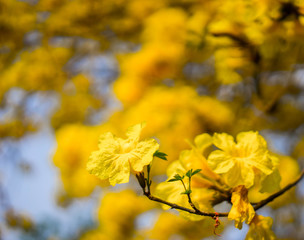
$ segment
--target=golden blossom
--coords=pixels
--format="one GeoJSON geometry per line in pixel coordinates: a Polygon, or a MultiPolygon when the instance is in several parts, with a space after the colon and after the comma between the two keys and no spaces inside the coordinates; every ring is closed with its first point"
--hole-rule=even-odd
{"type": "Polygon", "coordinates": [[[274,156],[270,154],[267,148],[267,144],[263,137],[256,132],[251,131],[249,132],[243,132],[237,135],[237,142],[234,142],[233,136],[223,133],[219,134],[215,133],[213,139],[213,144],[220,149],[216,150],[211,153],[208,158],[208,163],[211,169],[217,174],[221,174],[226,184],[232,187],[236,187],[239,185],[244,185],[248,189],[253,186],[256,175],[259,174],[265,177],[270,175],[277,169],[278,159],[274,156]]]}
{"type": "Polygon", "coordinates": [[[139,141],[140,134],[145,124],[138,124],[129,128],[126,133],[127,139],[118,138],[110,132],[105,133],[100,136],[99,145],[99,150],[92,153],[87,164],[87,170],[101,179],[109,179],[110,184],[114,186],[116,184],[128,182],[131,169],[137,172],[142,171],[144,166],[150,164],[153,158],[153,155],[159,146],[155,139],[148,139],[141,141],[139,141]]]}

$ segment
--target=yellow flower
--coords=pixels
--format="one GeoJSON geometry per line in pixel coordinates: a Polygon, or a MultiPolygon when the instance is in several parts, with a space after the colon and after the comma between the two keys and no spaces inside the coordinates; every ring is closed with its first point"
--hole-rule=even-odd
{"type": "Polygon", "coordinates": [[[159,148],[159,144],[153,139],[148,139],[141,141],[139,141],[140,134],[145,124],[138,124],[129,128],[126,133],[127,139],[118,138],[110,132],[105,133],[100,136],[99,145],[99,150],[92,153],[87,164],[87,170],[101,179],[109,179],[110,184],[114,186],[115,184],[128,182],[131,169],[137,172],[142,171],[144,166],[150,164],[153,158],[155,151],[159,148]]]}
{"type": "Polygon", "coordinates": [[[234,189],[232,194],[231,201],[233,205],[229,213],[228,218],[230,220],[235,220],[235,227],[241,229],[242,229],[242,223],[244,220],[248,224],[249,224],[255,215],[255,212],[251,204],[249,203],[248,198],[248,191],[243,184],[234,189]]]}
{"type": "Polygon", "coordinates": [[[258,240],[263,239],[268,240],[272,240],[276,239],[276,237],[271,229],[272,223],[273,222],[271,217],[264,217],[256,214],[251,223],[250,222],[250,227],[245,239],[246,240],[258,240]]]}
{"type": "Polygon", "coordinates": [[[256,132],[249,131],[251,132],[243,132],[237,135],[237,143],[235,143],[233,137],[225,133],[219,134],[215,134],[213,140],[214,145],[221,150],[216,150],[211,153],[208,158],[208,164],[215,173],[221,174],[227,185],[231,187],[235,187],[239,185],[244,185],[247,189],[253,186],[256,173],[259,173],[267,176],[273,173],[278,164],[277,158],[270,154],[267,149],[267,144],[263,137],[256,132]]]}
{"type": "Polygon", "coordinates": [[[192,183],[195,187],[201,187],[199,188],[207,187],[211,187],[213,180],[219,179],[219,176],[211,170],[208,164],[205,156],[212,144],[212,138],[209,134],[205,133],[195,137],[194,144],[193,146],[190,142],[192,149],[190,150],[186,150],[182,151],[180,155],[179,160],[185,169],[202,169],[200,174],[194,176],[192,183]]]}

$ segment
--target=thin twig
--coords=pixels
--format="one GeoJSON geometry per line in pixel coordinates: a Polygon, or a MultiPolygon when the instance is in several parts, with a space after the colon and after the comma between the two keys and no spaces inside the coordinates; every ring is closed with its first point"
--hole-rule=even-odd
{"type": "Polygon", "coordinates": [[[176,204],[172,203],[166,201],[151,195],[149,192],[144,192],[144,195],[148,197],[150,200],[164,204],[169,206],[173,209],[177,209],[180,210],[193,214],[197,215],[213,217],[216,216],[223,217],[227,217],[228,215],[228,213],[217,213],[213,212],[211,213],[203,212],[197,209],[198,210],[194,210],[184,207],[180,206],[176,204]]]}
{"type": "Polygon", "coordinates": [[[191,196],[190,198],[190,194],[187,194],[188,200],[188,201],[190,205],[196,213],[199,212],[200,212],[200,210],[196,208],[196,207],[192,201],[191,196]]]}
{"type": "MultiPolygon", "coordinates": [[[[149,188],[147,192],[144,187],[143,190],[143,194],[151,200],[157,202],[164,204],[171,207],[172,209],[176,209],[187,212],[192,214],[211,217],[228,217],[229,213],[203,212],[196,208],[192,202],[192,201],[188,194],[188,199],[190,204],[193,209],[191,209],[172,203],[166,201],[152,195],[149,188]]],[[[297,183],[301,181],[304,176],[304,171],[303,169],[299,177],[293,182],[289,184],[285,187],[279,191],[273,194],[267,198],[255,204],[254,209],[256,211],[275,199],[276,198],[280,196],[291,188],[295,186],[297,183]]]]}

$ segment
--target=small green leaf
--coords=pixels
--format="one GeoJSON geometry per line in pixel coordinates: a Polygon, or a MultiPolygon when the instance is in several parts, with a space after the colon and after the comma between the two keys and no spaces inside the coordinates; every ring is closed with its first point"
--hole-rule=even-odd
{"type": "Polygon", "coordinates": [[[175,177],[167,181],[168,182],[179,181],[185,178],[183,177],[185,176],[180,176],[179,174],[175,174],[174,176],[175,177]]]}
{"type": "Polygon", "coordinates": [[[203,170],[201,169],[196,169],[196,170],[192,172],[192,176],[200,172],[201,171],[203,170]]]}
{"type": "Polygon", "coordinates": [[[186,176],[190,178],[192,175],[192,169],[191,169],[187,171],[186,176]]]}
{"type": "Polygon", "coordinates": [[[179,174],[175,174],[174,177],[174,178],[178,180],[182,180],[184,177],[185,176],[180,176],[179,174]]]}
{"type": "Polygon", "coordinates": [[[168,182],[180,181],[180,179],[177,179],[173,178],[167,181],[168,182]]]}
{"type": "Polygon", "coordinates": [[[181,193],[182,194],[186,194],[187,195],[192,193],[192,191],[191,190],[187,190],[181,193]]]}
{"type": "Polygon", "coordinates": [[[157,157],[164,160],[167,160],[166,156],[169,156],[165,153],[161,152],[157,150],[153,155],[155,157],[157,157]]]}

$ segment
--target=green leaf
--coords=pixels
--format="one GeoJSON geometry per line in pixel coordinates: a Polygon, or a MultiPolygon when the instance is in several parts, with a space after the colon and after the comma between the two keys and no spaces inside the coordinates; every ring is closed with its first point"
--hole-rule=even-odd
{"type": "Polygon", "coordinates": [[[179,174],[175,174],[174,176],[175,177],[169,180],[168,181],[168,182],[179,181],[185,178],[183,177],[185,176],[180,176],[179,174]]]}
{"type": "Polygon", "coordinates": [[[158,157],[159,158],[167,161],[166,155],[167,156],[169,156],[165,153],[161,152],[157,150],[153,155],[154,157],[158,157]]]}
{"type": "Polygon", "coordinates": [[[174,177],[176,179],[181,180],[185,177],[183,176],[178,175],[180,174],[175,174],[174,177]]]}
{"type": "Polygon", "coordinates": [[[200,172],[201,171],[203,170],[201,169],[196,169],[196,170],[192,172],[192,176],[200,172]]]}
{"type": "Polygon", "coordinates": [[[187,194],[187,195],[192,193],[192,191],[191,190],[187,190],[181,193],[182,194],[187,194]]]}
{"type": "Polygon", "coordinates": [[[167,181],[168,182],[180,181],[180,179],[177,179],[173,178],[167,181]]]}
{"type": "Polygon", "coordinates": [[[192,175],[192,169],[191,169],[187,171],[186,176],[190,178],[192,175]]]}

